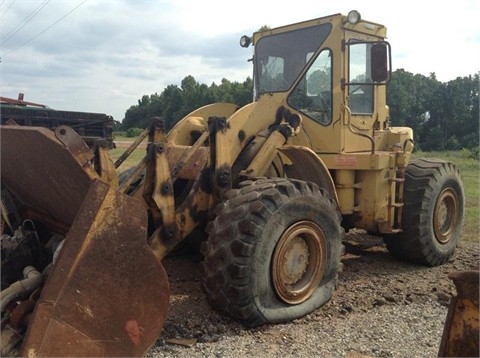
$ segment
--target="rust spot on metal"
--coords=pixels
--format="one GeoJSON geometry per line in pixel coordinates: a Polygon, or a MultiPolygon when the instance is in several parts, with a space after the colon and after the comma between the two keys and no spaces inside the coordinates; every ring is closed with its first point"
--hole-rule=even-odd
{"type": "Polygon", "coordinates": [[[142,331],[140,327],[138,325],[137,321],[133,319],[131,319],[126,322],[125,326],[125,330],[131,341],[137,346],[140,344],[142,331]]]}

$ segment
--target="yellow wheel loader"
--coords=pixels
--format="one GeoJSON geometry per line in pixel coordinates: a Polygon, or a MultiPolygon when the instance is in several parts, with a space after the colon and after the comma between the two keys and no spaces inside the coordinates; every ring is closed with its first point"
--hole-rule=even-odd
{"type": "Polygon", "coordinates": [[[2,355],[36,356],[144,356],[159,336],[168,312],[169,286],[161,261],[188,238],[202,237],[204,291],[211,305],[251,327],[297,319],[323,306],[334,294],[343,251],[342,239],[345,231],[356,227],[384,237],[389,251],[401,259],[432,266],[446,262],[453,253],[460,238],[463,219],[464,191],[460,175],[454,164],[434,159],[409,160],[414,146],[412,129],[391,126],[384,87],[391,73],[390,48],[383,25],[361,19],[356,10],[346,16],[338,14],[242,36],[240,43],[243,47],[254,46],[253,60],[254,102],[241,108],[229,103],[210,104],[192,112],[167,132],[163,118],[153,118],[150,125],[114,164],[106,144],[100,141],[92,148],[86,145],[79,135],[66,125],[51,129],[10,125],[1,127],[2,233],[2,355]],[[143,139],[148,141],[145,157],[136,166],[117,176],[118,167],[143,139]]]}

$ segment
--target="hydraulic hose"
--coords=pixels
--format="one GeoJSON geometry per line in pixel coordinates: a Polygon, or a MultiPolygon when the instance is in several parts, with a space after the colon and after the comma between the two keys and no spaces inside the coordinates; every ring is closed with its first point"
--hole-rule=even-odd
{"type": "Polygon", "coordinates": [[[370,141],[371,145],[371,153],[372,155],[375,154],[375,141],[373,137],[369,135],[358,131],[354,129],[351,123],[351,117],[352,113],[350,108],[348,106],[344,105],[345,110],[348,112],[348,123],[347,121],[348,129],[354,134],[366,138],[370,141]]]}
{"type": "Polygon", "coordinates": [[[41,273],[36,269],[32,266],[26,266],[23,271],[23,272],[25,278],[16,282],[12,284],[7,288],[0,292],[0,309],[2,313],[5,307],[13,300],[21,295],[25,295],[29,294],[39,287],[42,281],[43,277],[41,273]]]}

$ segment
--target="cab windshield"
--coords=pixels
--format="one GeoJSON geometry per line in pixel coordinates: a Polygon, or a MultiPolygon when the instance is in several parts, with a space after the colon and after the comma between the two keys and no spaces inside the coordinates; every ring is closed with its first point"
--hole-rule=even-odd
{"type": "Polygon", "coordinates": [[[255,64],[255,88],[256,98],[263,93],[278,92],[285,91],[290,88],[312,56],[323,43],[327,37],[331,30],[331,24],[322,24],[317,26],[300,29],[261,38],[255,45],[255,54],[254,58],[255,64]]]}

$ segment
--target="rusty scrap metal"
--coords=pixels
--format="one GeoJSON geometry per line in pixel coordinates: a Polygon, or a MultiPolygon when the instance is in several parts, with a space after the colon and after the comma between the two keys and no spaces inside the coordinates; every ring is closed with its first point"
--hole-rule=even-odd
{"type": "Polygon", "coordinates": [[[64,245],[43,290],[21,350],[21,356],[89,356],[93,357],[108,356],[144,356],[158,338],[167,316],[169,296],[168,278],[161,264],[153,255],[147,244],[147,214],[140,201],[114,190],[108,184],[94,180],[66,238],[64,245]]]}
{"type": "Polygon", "coordinates": [[[59,233],[66,233],[74,219],[91,183],[93,173],[84,170],[75,156],[65,148],[65,144],[57,138],[54,132],[47,128],[33,127],[16,127],[2,126],[1,131],[1,151],[2,155],[1,168],[2,185],[10,189],[16,196],[32,213],[31,218],[36,218],[55,227],[59,233]]]}
{"type": "Polygon", "coordinates": [[[448,277],[453,280],[457,291],[457,296],[452,297],[449,308],[445,324],[438,356],[441,357],[479,357],[479,287],[480,271],[459,271],[451,273],[448,277]]]}

